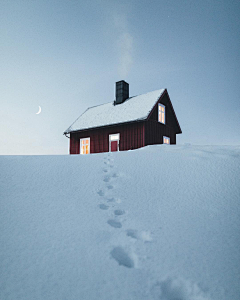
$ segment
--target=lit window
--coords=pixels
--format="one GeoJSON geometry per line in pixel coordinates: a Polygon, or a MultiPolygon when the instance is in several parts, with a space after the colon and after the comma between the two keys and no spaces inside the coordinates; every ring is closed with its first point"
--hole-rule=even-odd
{"type": "Polygon", "coordinates": [[[163,144],[170,144],[170,138],[165,136],[163,136],[163,144]]]}
{"type": "Polygon", "coordinates": [[[111,141],[115,141],[120,139],[120,134],[119,133],[117,134],[112,134],[109,136],[111,141]]]}
{"type": "Polygon", "coordinates": [[[160,122],[164,124],[165,124],[165,106],[161,104],[159,104],[158,109],[159,107],[159,111],[158,114],[159,112],[158,121],[160,122]]]}
{"type": "Polygon", "coordinates": [[[80,139],[80,154],[90,154],[90,138],[83,138],[85,139],[80,139]]]}

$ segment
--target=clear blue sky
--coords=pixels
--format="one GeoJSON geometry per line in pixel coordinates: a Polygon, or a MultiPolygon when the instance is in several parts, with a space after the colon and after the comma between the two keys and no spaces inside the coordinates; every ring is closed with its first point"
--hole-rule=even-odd
{"type": "Polygon", "coordinates": [[[88,107],[112,101],[115,96],[115,82],[124,79],[130,84],[130,95],[132,96],[163,88],[167,88],[183,133],[177,136],[177,143],[207,144],[214,145],[235,145],[240,143],[240,2],[236,0],[229,1],[215,0],[192,0],[144,1],[140,0],[118,1],[46,1],[42,0],[32,1],[6,1],[2,0],[0,4],[0,37],[1,41],[0,54],[0,94],[1,104],[0,117],[1,131],[0,154],[68,154],[69,141],[62,133],[88,107]],[[37,116],[38,106],[42,106],[42,112],[37,116]]]}

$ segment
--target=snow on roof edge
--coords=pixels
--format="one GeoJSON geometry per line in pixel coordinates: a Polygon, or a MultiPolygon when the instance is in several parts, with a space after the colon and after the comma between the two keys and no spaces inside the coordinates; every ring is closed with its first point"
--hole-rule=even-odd
{"type": "MultiPolygon", "coordinates": [[[[88,130],[90,130],[98,128],[112,126],[120,124],[119,125],[130,123],[142,121],[147,119],[148,115],[143,118],[140,118],[135,120],[123,122],[119,123],[120,122],[108,124],[94,127],[89,127],[78,129],[71,129],[71,130],[67,132],[66,130],[64,133],[65,134],[67,134],[73,132],[88,130]]],[[[71,126],[67,129],[67,130],[71,128],[71,126]]],[[[75,122],[72,124],[73,125],[75,122]]]]}
{"type": "Polygon", "coordinates": [[[107,123],[99,125],[94,125],[91,127],[87,126],[80,128],[73,128],[73,124],[74,124],[89,110],[94,108],[99,107],[106,105],[112,104],[112,106],[115,106],[112,101],[110,102],[105,103],[89,107],[65,130],[63,134],[67,134],[71,132],[75,132],[85,130],[103,127],[115,125],[119,124],[123,124],[132,122],[136,122],[147,119],[148,116],[151,111],[156,103],[167,89],[166,88],[160,89],[146,93],[138,95],[132,96],[125,100],[123,103],[128,103],[128,101],[134,98],[138,97],[142,97],[145,95],[156,93],[159,93],[157,97],[151,100],[155,102],[153,104],[152,102],[151,109],[149,109],[145,116],[136,118],[130,120],[119,122],[119,121],[107,123]]]}

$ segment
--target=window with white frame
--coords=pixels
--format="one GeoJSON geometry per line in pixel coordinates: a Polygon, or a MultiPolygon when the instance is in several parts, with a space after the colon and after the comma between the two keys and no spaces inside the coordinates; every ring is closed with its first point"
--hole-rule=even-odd
{"type": "Polygon", "coordinates": [[[84,139],[80,139],[80,154],[90,154],[90,138],[82,138],[84,139]]]}
{"type": "Polygon", "coordinates": [[[170,138],[165,136],[163,136],[163,144],[170,144],[170,138]]]}
{"type": "Polygon", "coordinates": [[[117,134],[113,134],[109,135],[109,140],[112,141],[118,141],[120,139],[120,135],[118,132],[117,134]]]}
{"type": "Polygon", "coordinates": [[[159,104],[158,107],[158,121],[164,124],[165,124],[165,106],[163,104],[159,104]]]}

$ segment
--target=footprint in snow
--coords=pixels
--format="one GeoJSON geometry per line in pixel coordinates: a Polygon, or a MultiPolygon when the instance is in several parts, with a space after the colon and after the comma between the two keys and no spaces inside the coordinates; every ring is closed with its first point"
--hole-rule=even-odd
{"type": "Polygon", "coordinates": [[[107,202],[114,202],[120,204],[122,202],[121,199],[112,197],[113,198],[109,198],[108,197],[107,202]]]}
{"type": "Polygon", "coordinates": [[[113,196],[112,198],[108,198],[107,201],[108,202],[115,202],[115,198],[113,196]]]}
{"type": "MultiPolygon", "coordinates": [[[[115,173],[111,175],[106,175],[103,180],[104,182],[108,182],[112,179],[110,178],[116,178],[119,176],[115,173]]],[[[107,171],[105,168],[106,172],[107,172],[107,171]]]]}
{"type": "Polygon", "coordinates": [[[100,190],[97,192],[99,196],[104,196],[104,191],[102,190],[100,190]]]}
{"type": "Polygon", "coordinates": [[[113,186],[112,185],[108,185],[107,188],[109,189],[113,189],[113,186]]]}
{"type": "Polygon", "coordinates": [[[105,161],[104,164],[108,167],[113,168],[113,166],[110,161],[105,161]]]}
{"type": "Polygon", "coordinates": [[[111,226],[115,228],[121,228],[122,226],[123,225],[119,222],[112,219],[108,220],[107,223],[111,226]]]}
{"type": "Polygon", "coordinates": [[[138,235],[137,230],[129,229],[126,231],[127,235],[128,236],[135,239],[138,239],[138,235]]]}
{"type": "Polygon", "coordinates": [[[110,177],[109,176],[105,176],[103,180],[105,182],[109,182],[110,181],[110,177]]]}
{"type": "Polygon", "coordinates": [[[152,240],[151,232],[147,231],[138,232],[137,230],[129,229],[126,232],[127,236],[128,236],[134,239],[141,240],[144,242],[151,242],[152,240]]]}
{"type": "Polygon", "coordinates": [[[114,214],[117,216],[124,215],[125,213],[125,211],[123,210],[118,209],[114,211],[114,214]]]}
{"type": "Polygon", "coordinates": [[[132,258],[126,253],[122,247],[115,247],[110,253],[113,258],[117,261],[120,266],[124,266],[128,268],[134,268],[134,262],[132,258]]]}
{"type": "Polygon", "coordinates": [[[208,300],[209,298],[198,285],[194,282],[181,278],[174,278],[168,277],[168,278],[159,282],[158,282],[153,286],[151,291],[154,298],[152,299],[177,300],[195,300],[199,299],[204,300],[208,300]]]}
{"type": "Polygon", "coordinates": [[[99,207],[100,209],[104,210],[108,210],[109,206],[108,206],[104,204],[100,204],[99,207]]]}

